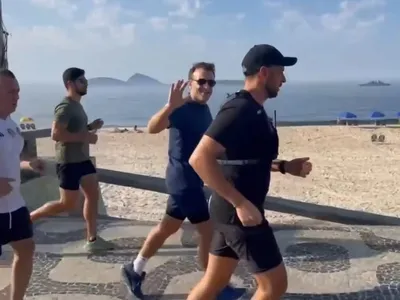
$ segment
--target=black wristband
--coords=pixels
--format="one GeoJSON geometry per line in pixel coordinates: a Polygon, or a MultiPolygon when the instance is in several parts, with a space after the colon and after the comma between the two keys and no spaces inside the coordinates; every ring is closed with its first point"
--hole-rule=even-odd
{"type": "Polygon", "coordinates": [[[283,160],[279,162],[278,168],[280,172],[280,173],[284,174],[286,173],[285,166],[286,162],[287,161],[283,160]]]}

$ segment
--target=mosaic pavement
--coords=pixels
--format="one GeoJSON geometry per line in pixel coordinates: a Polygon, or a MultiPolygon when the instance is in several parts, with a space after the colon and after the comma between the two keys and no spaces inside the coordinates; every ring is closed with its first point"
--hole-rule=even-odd
{"type": "MultiPolygon", "coordinates": [[[[275,233],[287,266],[289,277],[289,290],[283,299],[347,300],[354,299],[400,299],[400,227],[382,227],[342,226],[319,222],[311,224],[279,225],[274,226],[275,233]]],[[[120,282],[120,264],[130,260],[136,253],[154,223],[106,219],[100,221],[100,236],[114,241],[117,246],[116,250],[95,255],[88,255],[83,251],[84,225],[80,219],[55,218],[38,223],[35,230],[37,247],[34,271],[27,297],[30,300],[74,300],[78,299],[95,300],[106,300],[129,299],[120,282]]],[[[201,278],[202,274],[196,262],[196,252],[193,231],[187,227],[169,239],[164,247],[147,265],[148,274],[142,290],[149,296],[145,299],[176,300],[185,299],[192,286],[201,278]]],[[[6,246],[0,261],[0,299],[8,299],[11,254],[6,246]]],[[[234,286],[247,288],[247,292],[241,299],[250,299],[254,289],[254,281],[247,274],[246,266],[240,263],[232,280],[234,286]]]]}

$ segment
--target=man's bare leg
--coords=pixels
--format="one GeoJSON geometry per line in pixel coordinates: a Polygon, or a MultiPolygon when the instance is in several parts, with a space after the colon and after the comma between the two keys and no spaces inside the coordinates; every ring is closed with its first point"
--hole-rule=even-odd
{"type": "Polygon", "coordinates": [[[193,288],[188,297],[187,300],[215,300],[219,294],[229,283],[231,277],[235,270],[239,260],[225,257],[221,257],[210,254],[208,261],[208,266],[205,273],[203,277],[197,285],[193,288]]]}
{"type": "Polygon", "coordinates": [[[98,180],[96,174],[91,174],[84,176],[81,180],[81,187],[85,197],[83,209],[83,215],[86,222],[87,234],[87,240],[90,241],[96,238],[97,234],[97,228],[98,206],[99,196],[100,194],[98,180]]]}
{"type": "MultiPolygon", "coordinates": [[[[165,214],[162,220],[156,227],[154,227],[151,231],[147,237],[138,255],[138,258],[144,258],[146,261],[155,255],[157,252],[163,245],[167,239],[179,230],[183,222],[184,221],[173,218],[165,214]]],[[[135,272],[139,274],[143,273],[144,264],[142,268],[135,268],[135,272]]],[[[135,262],[137,259],[134,262],[135,265],[135,262]]]]}
{"type": "Polygon", "coordinates": [[[141,299],[143,296],[141,289],[141,285],[145,277],[145,273],[144,270],[148,260],[157,253],[157,252],[163,245],[168,238],[179,230],[183,222],[182,220],[176,219],[165,214],[162,220],[156,227],[154,227],[147,237],[137,257],[133,261],[122,266],[121,271],[124,283],[126,286],[128,291],[134,296],[141,299]]]}
{"type": "Polygon", "coordinates": [[[47,217],[55,216],[62,213],[71,211],[76,209],[78,202],[80,198],[80,190],[65,190],[60,187],[60,195],[61,197],[59,201],[53,201],[49,202],[38,208],[30,214],[32,222],[36,221],[39,219],[47,217]]]}
{"type": "Polygon", "coordinates": [[[286,269],[283,262],[273,269],[262,273],[253,274],[257,282],[257,289],[255,294],[253,295],[252,300],[279,300],[283,296],[287,289],[288,284],[287,277],[286,269]]]}
{"type": "Polygon", "coordinates": [[[31,238],[9,243],[13,249],[14,255],[12,267],[10,300],[23,300],[26,291],[31,277],[33,265],[33,258],[35,247],[33,239],[31,238]]]}
{"type": "Polygon", "coordinates": [[[114,249],[115,245],[103,239],[97,235],[98,202],[100,194],[100,190],[96,173],[92,173],[82,177],[80,182],[83,193],[85,197],[83,209],[83,215],[86,223],[87,237],[87,241],[85,245],[86,250],[90,252],[98,251],[103,250],[110,250],[114,249]]]}
{"type": "Polygon", "coordinates": [[[199,234],[199,238],[198,255],[200,263],[204,270],[208,269],[207,268],[210,248],[212,240],[213,234],[213,226],[211,220],[210,220],[196,224],[195,225],[197,230],[199,234]]]}

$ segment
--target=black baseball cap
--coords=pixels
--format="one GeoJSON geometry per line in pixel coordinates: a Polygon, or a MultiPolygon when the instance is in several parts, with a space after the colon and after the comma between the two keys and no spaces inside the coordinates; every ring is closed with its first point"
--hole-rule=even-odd
{"type": "Polygon", "coordinates": [[[281,52],[273,46],[266,44],[259,44],[253,46],[246,54],[242,61],[242,67],[244,75],[249,76],[253,75],[259,72],[261,67],[278,66],[294,66],[297,62],[297,57],[287,57],[283,56],[281,52]]]}

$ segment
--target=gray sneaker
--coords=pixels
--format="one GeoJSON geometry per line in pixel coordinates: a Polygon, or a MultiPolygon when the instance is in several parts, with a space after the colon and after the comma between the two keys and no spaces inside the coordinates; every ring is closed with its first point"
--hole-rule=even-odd
{"type": "Polygon", "coordinates": [[[97,239],[92,242],[87,241],[84,247],[88,252],[92,252],[101,251],[111,250],[115,249],[115,245],[112,243],[105,240],[99,236],[98,236],[95,238],[97,239]]]}

